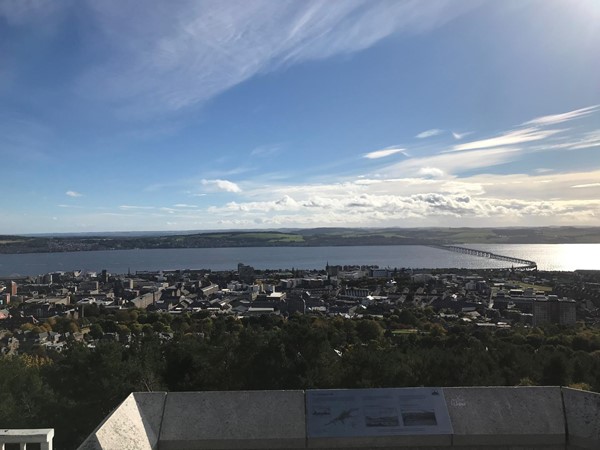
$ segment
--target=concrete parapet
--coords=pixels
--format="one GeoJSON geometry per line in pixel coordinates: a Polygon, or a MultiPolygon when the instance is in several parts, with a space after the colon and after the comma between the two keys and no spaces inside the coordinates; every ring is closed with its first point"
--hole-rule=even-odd
{"type": "Polygon", "coordinates": [[[304,391],[221,391],[210,392],[169,393],[165,405],[160,440],[160,450],[209,449],[226,449],[249,448],[255,449],[274,448],[305,448],[305,438],[304,391]]]}
{"type": "Polygon", "coordinates": [[[521,447],[536,446],[544,448],[548,446],[564,446],[566,442],[565,426],[560,387],[470,387],[466,388],[444,388],[444,393],[454,431],[453,446],[517,446],[521,447]]]}
{"type": "Polygon", "coordinates": [[[568,388],[562,388],[565,415],[567,423],[568,437],[568,443],[572,448],[595,449],[600,448],[600,394],[568,388]]]}
{"type": "Polygon", "coordinates": [[[406,388],[296,391],[232,391],[169,393],[133,393],[80,445],[80,450],[118,449],[149,450],[303,448],[336,449],[342,448],[413,449],[442,450],[452,448],[458,450],[490,449],[499,450],[572,450],[600,448],[600,394],[559,387],[459,387],[453,388],[406,388]]]}

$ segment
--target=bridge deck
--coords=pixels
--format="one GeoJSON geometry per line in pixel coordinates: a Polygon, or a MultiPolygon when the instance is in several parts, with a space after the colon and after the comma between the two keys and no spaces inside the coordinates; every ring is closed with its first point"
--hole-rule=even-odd
{"type": "Polygon", "coordinates": [[[440,245],[432,244],[431,247],[454,252],[492,259],[514,263],[520,266],[514,268],[518,270],[537,270],[537,263],[534,261],[497,254],[483,250],[475,249],[453,245],[440,245]]]}

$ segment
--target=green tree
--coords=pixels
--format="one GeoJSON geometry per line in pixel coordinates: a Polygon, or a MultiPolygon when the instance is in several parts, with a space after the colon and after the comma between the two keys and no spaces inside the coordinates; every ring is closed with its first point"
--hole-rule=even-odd
{"type": "Polygon", "coordinates": [[[377,321],[368,319],[363,319],[358,321],[356,325],[356,329],[359,339],[363,342],[367,342],[371,340],[376,340],[382,337],[384,331],[380,324],[377,321]]]}
{"type": "Polygon", "coordinates": [[[103,337],[104,331],[101,325],[97,323],[95,323],[90,326],[90,336],[94,339],[99,339],[103,337]]]}
{"type": "Polygon", "coordinates": [[[569,369],[568,362],[565,356],[561,354],[555,354],[547,361],[543,368],[541,383],[543,385],[562,386],[566,386],[570,383],[569,376],[569,369]]]}

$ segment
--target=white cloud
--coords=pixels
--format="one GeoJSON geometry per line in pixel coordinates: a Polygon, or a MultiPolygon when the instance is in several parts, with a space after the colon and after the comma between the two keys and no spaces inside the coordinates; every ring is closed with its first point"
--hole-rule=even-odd
{"type": "Polygon", "coordinates": [[[223,207],[214,207],[208,208],[210,212],[222,211],[258,212],[285,211],[297,210],[300,205],[291,197],[287,195],[277,200],[273,201],[243,202],[240,203],[236,202],[229,202],[223,207]]]}
{"type": "Polygon", "coordinates": [[[152,206],[145,206],[127,205],[123,205],[119,206],[119,209],[124,210],[151,210],[156,208],[152,206]]]}
{"type": "Polygon", "coordinates": [[[89,0],[88,5],[97,24],[88,31],[103,30],[102,44],[108,59],[101,65],[91,68],[79,86],[89,94],[112,99],[122,111],[131,114],[148,114],[175,111],[203,102],[251,77],[301,62],[360,51],[398,32],[424,32],[440,26],[475,7],[477,3],[445,0],[431,0],[427,2],[404,0],[381,1],[353,0],[334,2],[327,0],[293,1],[277,1],[265,0],[214,2],[191,0],[164,3],[155,1],[143,8],[135,0],[104,0],[100,2],[89,0]],[[136,23],[130,22],[133,15],[136,23]]]}
{"type": "MultiPolygon", "coordinates": [[[[600,201],[597,194],[599,186],[600,170],[590,172],[539,174],[511,174],[507,175],[486,173],[460,178],[447,174],[441,178],[394,177],[358,178],[336,183],[310,184],[283,184],[267,186],[249,186],[236,202],[217,203],[208,208],[182,208],[175,204],[173,208],[123,205],[109,212],[77,214],[79,210],[73,210],[69,220],[73,223],[93,223],[101,229],[111,229],[116,226],[114,217],[118,217],[117,225],[123,229],[143,229],[149,223],[176,223],[179,229],[252,227],[256,228],[334,226],[397,226],[399,222],[404,226],[480,226],[597,224],[600,213],[600,201]]],[[[415,166],[414,172],[435,173],[436,166],[415,166]]],[[[443,155],[460,158],[469,152],[443,155]]],[[[214,195],[213,200],[219,202],[219,197],[214,195]]],[[[72,210],[64,210],[65,215],[72,210]]]]}
{"type": "Polygon", "coordinates": [[[255,148],[251,151],[250,155],[253,156],[262,157],[271,156],[280,152],[282,147],[281,145],[264,145],[255,148]]]}
{"type": "Polygon", "coordinates": [[[201,181],[202,185],[213,188],[219,191],[231,192],[232,193],[237,193],[241,192],[241,189],[236,183],[226,180],[219,179],[209,180],[204,179],[201,181]]]}
{"type": "Polygon", "coordinates": [[[57,206],[61,208],[68,208],[79,209],[83,209],[83,207],[78,205],[59,204],[58,204],[57,206]]]}
{"type": "Polygon", "coordinates": [[[508,174],[504,175],[490,174],[480,174],[462,180],[469,183],[477,183],[483,185],[486,196],[501,198],[519,198],[525,201],[549,201],[553,199],[568,202],[575,201],[588,202],[592,203],[598,200],[597,189],[570,189],[574,186],[582,185],[583,186],[596,184],[600,177],[600,170],[585,172],[569,172],[561,173],[553,172],[550,176],[546,174],[533,175],[527,174],[508,174]]]}
{"type": "Polygon", "coordinates": [[[367,179],[360,177],[362,178],[360,178],[354,182],[354,184],[359,185],[369,185],[381,183],[385,180],[377,179],[367,179]]]}
{"type": "Polygon", "coordinates": [[[384,149],[371,152],[368,153],[363,155],[364,158],[371,159],[377,159],[382,158],[393,155],[394,154],[400,153],[406,156],[405,149],[401,148],[387,148],[389,149],[384,149]]]}
{"type": "Polygon", "coordinates": [[[466,143],[453,146],[452,151],[460,151],[480,149],[512,145],[541,140],[563,131],[565,130],[540,130],[536,128],[527,128],[509,132],[508,132],[500,136],[466,143]]]}
{"type": "Polygon", "coordinates": [[[543,126],[557,124],[561,123],[578,118],[586,116],[597,110],[600,105],[595,105],[589,107],[583,108],[560,114],[550,115],[539,117],[524,123],[523,125],[528,125],[543,126]]]}
{"type": "Polygon", "coordinates": [[[66,191],[65,194],[70,197],[77,198],[75,197],[80,197],[83,195],[80,193],[75,191],[69,190],[70,191],[66,191]]]}
{"type": "Polygon", "coordinates": [[[472,134],[474,132],[466,132],[460,133],[456,132],[452,132],[452,136],[457,140],[461,140],[462,139],[468,135],[472,134]]]}
{"type": "Polygon", "coordinates": [[[576,150],[589,148],[596,147],[600,146],[600,130],[597,130],[589,132],[583,134],[582,137],[576,139],[565,143],[559,144],[564,148],[572,150],[576,150]]]}
{"type": "Polygon", "coordinates": [[[582,184],[570,186],[573,188],[587,188],[600,187],[600,183],[588,183],[586,184],[582,184]]]}
{"type": "MultiPolygon", "coordinates": [[[[577,223],[593,226],[600,215],[600,201],[596,196],[600,171],[563,173],[543,168],[532,173],[508,174],[488,173],[487,168],[515,161],[532,152],[551,151],[554,144],[589,145],[596,142],[598,132],[589,132],[578,136],[574,133],[565,133],[560,139],[551,137],[564,130],[554,130],[529,127],[505,132],[495,137],[454,146],[451,151],[420,157],[411,157],[402,149],[394,147],[368,153],[362,156],[374,160],[402,152],[406,157],[378,168],[377,173],[365,173],[353,179],[307,184],[295,184],[273,179],[265,183],[263,177],[257,184],[247,179],[239,199],[225,204],[214,204],[206,210],[193,211],[199,217],[208,212],[216,227],[334,226],[383,226],[396,225],[400,221],[406,226],[421,226],[442,225],[453,226],[540,225],[577,223]]],[[[205,180],[204,185],[210,185],[218,180],[205,180]]],[[[189,215],[180,222],[189,221],[193,218],[189,215]]]]}
{"type": "Polygon", "coordinates": [[[434,192],[427,192],[408,196],[396,195],[351,194],[337,198],[327,197],[314,197],[301,201],[291,198],[285,202],[288,206],[278,206],[278,202],[269,201],[255,202],[229,203],[223,207],[212,207],[209,212],[224,221],[239,220],[266,225],[295,225],[326,224],[330,225],[342,223],[357,225],[363,224],[380,225],[399,220],[409,220],[422,224],[440,219],[458,222],[471,220],[475,223],[499,224],[515,223],[552,218],[557,224],[565,220],[581,220],[587,223],[600,212],[600,201],[546,201],[474,196],[467,194],[450,194],[434,192]]]}
{"type": "Polygon", "coordinates": [[[180,203],[178,204],[172,205],[176,208],[195,208],[199,207],[197,205],[185,204],[180,203]]]}
{"type": "Polygon", "coordinates": [[[416,135],[415,137],[421,139],[435,136],[440,134],[444,131],[440,129],[431,129],[422,132],[416,135]]]}
{"type": "Polygon", "coordinates": [[[448,174],[460,173],[494,166],[516,160],[519,156],[519,149],[512,147],[499,147],[489,149],[468,151],[453,153],[444,153],[426,157],[416,158],[412,158],[389,166],[381,170],[384,175],[403,176],[413,176],[419,172],[423,167],[434,167],[448,174]]]}
{"type": "Polygon", "coordinates": [[[424,167],[420,169],[419,168],[418,175],[421,176],[438,178],[445,175],[444,171],[438,168],[432,167],[424,167]]]}

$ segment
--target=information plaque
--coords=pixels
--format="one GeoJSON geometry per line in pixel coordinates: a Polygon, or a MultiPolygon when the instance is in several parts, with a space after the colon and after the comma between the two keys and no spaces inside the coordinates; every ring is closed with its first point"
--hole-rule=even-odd
{"type": "Polygon", "coordinates": [[[408,435],[431,435],[452,434],[452,428],[446,404],[441,388],[382,388],[376,389],[331,390],[312,390],[306,392],[307,422],[307,433],[309,438],[326,437],[361,437],[408,435]]]}

